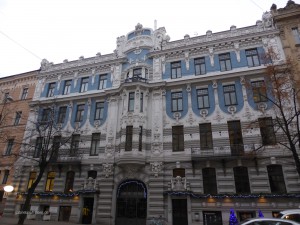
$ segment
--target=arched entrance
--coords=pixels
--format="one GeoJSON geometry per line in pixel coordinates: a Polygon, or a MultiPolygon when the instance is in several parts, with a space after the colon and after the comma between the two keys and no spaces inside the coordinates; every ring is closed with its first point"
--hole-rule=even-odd
{"type": "Polygon", "coordinates": [[[115,225],[146,225],[147,211],[147,190],[145,185],[143,182],[136,180],[126,180],[120,184],[117,190],[116,217],[116,221],[115,225]]]}

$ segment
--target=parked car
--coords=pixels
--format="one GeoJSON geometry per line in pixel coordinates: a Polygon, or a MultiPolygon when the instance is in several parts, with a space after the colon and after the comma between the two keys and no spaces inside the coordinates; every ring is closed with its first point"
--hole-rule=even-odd
{"type": "Polygon", "coordinates": [[[285,210],[280,212],[277,217],[278,218],[289,220],[295,221],[299,223],[300,223],[300,209],[294,209],[290,210],[285,210]]]}
{"type": "Polygon", "coordinates": [[[277,218],[252,218],[241,222],[240,225],[300,225],[300,224],[294,221],[281,219],[277,218]]]}

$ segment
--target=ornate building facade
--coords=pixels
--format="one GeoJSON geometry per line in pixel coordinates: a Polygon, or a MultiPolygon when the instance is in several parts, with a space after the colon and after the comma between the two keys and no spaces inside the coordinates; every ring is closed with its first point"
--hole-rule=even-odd
{"type": "Polygon", "coordinates": [[[6,200],[6,194],[4,194],[3,187],[8,184],[12,184],[12,177],[14,173],[14,168],[13,166],[19,152],[23,138],[29,112],[28,102],[31,101],[35,90],[36,80],[38,72],[37,71],[29,72],[6,77],[0,79],[0,96],[1,100],[0,109],[0,147],[1,151],[0,158],[0,213],[2,215],[6,200]]]}
{"type": "MultiPolygon", "coordinates": [[[[70,148],[62,147],[59,151],[71,153],[60,157],[47,170],[37,189],[31,204],[32,211],[49,211],[51,220],[67,220],[83,223],[90,223],[122,225],[133,224],[150,224],[159,220],[171,225],[194,224],[216,225],[228,223],[230,208],[235,208],[239,219],[258,216],[259,209],[267,216],[274,215],[283,209],[299,207],[299,180],[291,154],[275,142],[281,138],[280,133],[274,131],[272,120],[274,116],[271,102],[259,94],[270,95],[265,66],[261,57],[271,46],[278,55],[277,63],[284,62],[285,56],[281,43],[279,30],[273,26],[271,13],[264,13],[262,21],[257,21],[256,25],[240,28],[233,26],[227,31],[216,33],[208,31],[205,35],[194,37],[185,34],[184,39],[171,42],[165,28],[151,29],[138,24],[129,34],[117,38],[115,53],[88,58],[81,57],[75,61],[54,64],[43,59],[38,82],[31,105],[43,113],[54,101],[58,108],[58,121],[61,130],[73,131],[70,148]],[[255,151],[258,147],[263,151],[255,151]]],[[[17,188],[17,198],[12,197],[12,204],[7,213],[17,212],[23,203],[27,188],[38,168],[32,161],[23,159],[15,165],[24,172],[14,175],[17,188]]],[[[38,147],[38,137],[31,141],[38,147]]]]}

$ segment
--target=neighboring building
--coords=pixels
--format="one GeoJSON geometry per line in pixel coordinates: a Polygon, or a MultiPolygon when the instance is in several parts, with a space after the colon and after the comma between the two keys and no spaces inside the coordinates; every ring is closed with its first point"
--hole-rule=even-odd
{"type": "MultiPolygon", "coordinates": [[[[271,13],[265,13],[262,20],[252,26],[241,28],[232,27],[227,31],[216,33],[209,31],[203,36],[191,37],[186,34],[182,40],[170,42],[164,27],[153,30],[138,24],[132,32],[117,38],[117,47],[113,54],[100,55],[55,65],[43,59],[38,83],[32,103],[44,111],[55,101],[62,111],[58,116],[61,129],[73,131],[71,148],[59,150],[71,154],[60,156],[48,169],[36,190],[36,197],[32,199],[31,209],[35,211],[50,211],[50,220],[69,220],[81,223],[95,223],[103,225],[151,224],[152,217],[161,218],[169,225],[195,224],[216,225],[228,223],[230,208],[234,208],[240,220],[258,215],[258,209],[262,210],[265,216],[271,216],[286,208],[298,208],[300,183],[291,154],[276,143],[281,135],[274,132],[272,121],[274,115],[271,102],[258,93],[269,94],[265,67],[260,56],[271,46],[277,51],[279,63],[285,59],[279,36],[279,31],[273,27],[271,13]],[[264,150],[256,152],[252,150],[263,145],[264,150]]],[[[38,167],[31,161],[22,160],[17,166],[22,174],[16,173],[17,198],[12,200],[16,207],[7,208],[7,213],[17,212],[23,203],[28,185],[34,180],[38,167]]],[[[39,147],[39,137],[32,140],[39,147]]]]}
{"type": "Polygon", "coordinates": [[[300,30],[300,5],[295,3],[294,1],[289,0],[284,8],[277,9],[277,6],[274,4],[272,5],[271,10],[272,15],[275,26],[280,30],[280,36],[286,57],[291,59],[295,67],[295,77],[298,82],[298,88],[300,88],[300,30]]]}
{"type": "Polygon", "coordinates": [[[5,204],[6,196],[4,193],[3,187],[7,184],[12,184],[12,175],[14,174],[13,167],[14,162],[15,162],[21,146],[20,143],[22,142],[29,112],[29,107],[28,102],[31,101],[35,90],[37,71],[33,71],[25,73],[19,74],[7,77],[0,78],[0,111],[0,161],[0,214],[2,214],[5,204]]]}

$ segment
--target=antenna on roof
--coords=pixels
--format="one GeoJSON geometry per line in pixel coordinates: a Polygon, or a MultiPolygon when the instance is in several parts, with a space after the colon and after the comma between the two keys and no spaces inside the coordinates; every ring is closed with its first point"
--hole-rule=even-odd
{"type": "Polygon", "coordinates": [[[157,20],[154,20],[154,30],[158,29],[157,28],[157,20]]]}

